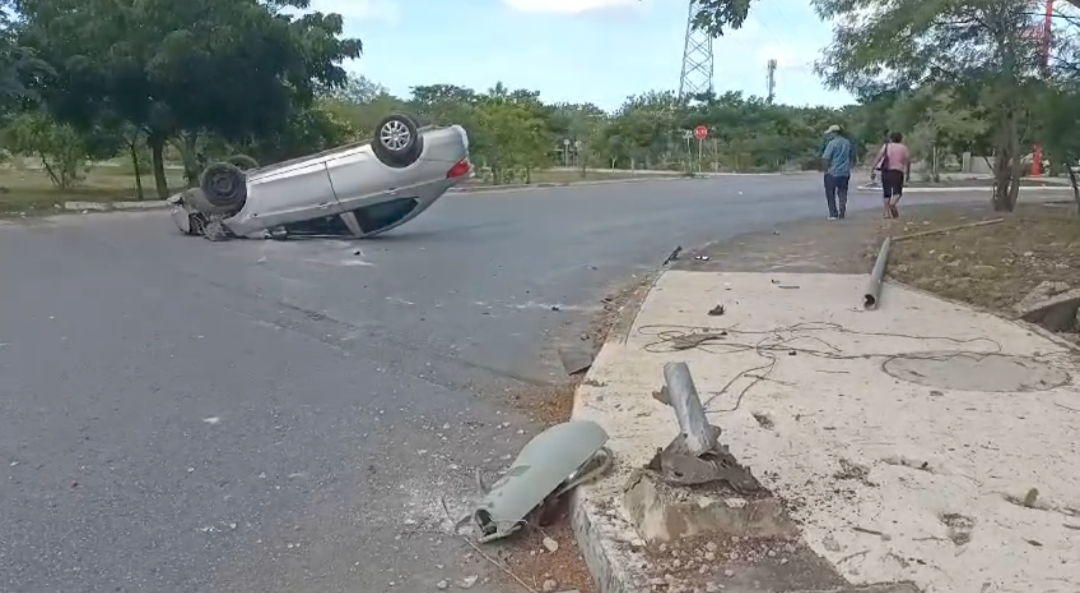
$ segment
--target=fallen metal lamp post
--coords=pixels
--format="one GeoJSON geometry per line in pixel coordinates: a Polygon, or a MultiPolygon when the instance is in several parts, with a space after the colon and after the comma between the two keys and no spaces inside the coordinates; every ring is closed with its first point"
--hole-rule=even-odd
{"type": "Polygon", "coordinates": [[[871,272],[864,291],[863,303],[865,310],[872,310],[876,309],[880,300],[884,277],[890,253],[892,238],[886,237],[881,246],[874,266],[871,272]]]}
{"type": "Polygon", "coordinates": [[[663,481],[677,485],[698,485],[716,482],[725,482],[734,490],[745,493],[759,491],[761,486],[748,470],[740,465],[724,446],[717,443],[722,429],[708,423],[705,412],[686,362],[669,362],[664,368],[666,402],[674,409],[680,432],[668,446],[657,453],[646,469],[658,474],[663,481]]]}

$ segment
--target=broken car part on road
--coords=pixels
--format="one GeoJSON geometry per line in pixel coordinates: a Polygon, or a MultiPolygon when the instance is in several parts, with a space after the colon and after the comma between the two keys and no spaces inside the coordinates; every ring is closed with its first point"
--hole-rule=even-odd
{"type": "Polygon", "coordinates": [[[646,468],[656,474],[665,482],[675,485],[698,485],[716,482],[726,482],[735,492],[746,493],[761,491],[762,487],[748,469],[740,465],[725,447],[717,442],[722,430],[708,423],[703,406],[693,381],[688,365],[684,362],[669,362],[664,365],[665,385],[658,399],[674,409],[680,432],[667,447],[659,451],[646,468]]]}
{"type": "Polygon", "coordinates": [[[467,132],[459,125],[421,129],[411,116],[396,114],[384,118],[377,127],[376,138],[261,168],[251,157],[241,156],[209,165],[202,174],[200,186],[169,197],[174,221],[183,234],[201,235],[213,242],[238,237],[258,236],[280,240],[292,235],[327,235],[363,238],[383,233],[415,218],[472,172],[467,132]]]}
{"type": "Polygon", "coordinates": [[[534,511],[545,508],[577,486],[597,478],[608,470],[612,462],[612,453],[604,446],[609,436],[598,424],[590,421],[571,421],[548,428],[526,444],[505,474],[487,491],[471,515],[481,532],[480,542],[487,542],[507,537],[523,526],[534,511]]]}
{"type": "Polygon", "coordinates": [[[887,236],[883,241],[874,265],[864,291],[863,302],[864,309],[869,310],[873,310],[877,308],[882,290],[884,277],[890,253],[892,238],[887,236]]]}

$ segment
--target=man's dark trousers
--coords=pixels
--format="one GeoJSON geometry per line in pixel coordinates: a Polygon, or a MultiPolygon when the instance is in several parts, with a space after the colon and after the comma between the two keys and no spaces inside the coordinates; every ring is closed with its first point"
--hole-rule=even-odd
{"type": "Polygon", "coordinates": [[[832,218],[844,218],[846,214],[850,176],[836,176],[826,173],[824,176],[824,184],[829,215],[832,218]]]}

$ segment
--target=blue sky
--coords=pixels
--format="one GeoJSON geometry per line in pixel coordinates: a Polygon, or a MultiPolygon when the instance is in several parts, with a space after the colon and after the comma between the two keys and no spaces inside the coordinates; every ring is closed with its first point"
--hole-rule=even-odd
{"type": "MultiPolygon", "coordinates": [[[[452,83],[484,90],[501,81],[509,87],[539,90],[546,101],[593,102],[607,109],[616,108],[626,96],[652,89],[677,89],[687,9],[686,0],[342,0],[312,0],[314,9],[344,14],[347,33],[361,38],[365,46],[365,56],[348,67],[404,96],[415,84],[452,83]]],[[[765,95],[766,60],[777,58],[777,101],[790,104],[841,105],[850,101],[849,95],[826,90],[812,71],[812,63],[831,37],[829,25],[819,21],[806,0],[758,0],[745,27],[715,41],[715,81],[718,92],[738,90],[748,94],[765,95]]]]}

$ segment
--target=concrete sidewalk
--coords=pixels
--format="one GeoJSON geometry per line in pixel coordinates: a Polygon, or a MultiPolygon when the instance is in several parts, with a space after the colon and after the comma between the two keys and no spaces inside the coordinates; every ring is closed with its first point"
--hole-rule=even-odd
{"type": "Polygon", "coordinates": [[[574,529],[602,593],[658,591],[843,591],[908,592],[1076,591],[1080,584],[1076,547],[1080,542],[1080,402],[1075,383],[1075,353],[1042,332],[896,285],[886,285],[878,312],[858,309],[865,276],[826,274],[771,274],[668,271],[658,279],[628,333],[606,342],[576,397],[574,418],[597,421],[609,432],[617,468],[602,481],[580,489],[574,503],[574,529]],[[662,365],[671,361],[687,361],[712,423],[723,429],[720,440],[769,492],[747,496],[725,486],[671,487],[641,469],[680,432],[673,411],[652,396],[663,383],[662,365]],[[723,316],[706,314],[718,303],[726,307],[723,316]]]}

